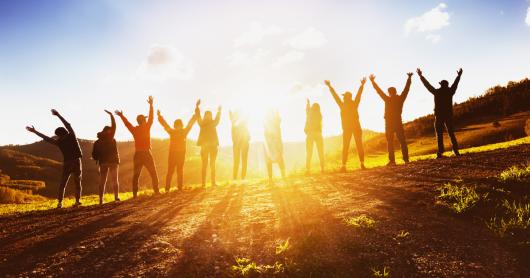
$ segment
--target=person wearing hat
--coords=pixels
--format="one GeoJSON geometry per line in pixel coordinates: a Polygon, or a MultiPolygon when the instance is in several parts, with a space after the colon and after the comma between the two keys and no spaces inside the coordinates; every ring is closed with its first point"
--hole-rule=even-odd
{"type": "Polygon", "coordinates": [[[133,179],[133,197],[137,197],[139,178],[143,167],[146,167],[151,177],[153,190],[155,194],[159,194],[158,179],[157,171],[151,151],[151,142],[150,131],[154,118],[153,97],[150,95],[147,101],[150,104],[148,120],[144,115],[138,115],[137,118],[138,126],[133,126],[124,115],[122,111],[114,111],[122,120],[124,124],[133,136],[135,144],[133,179]]]}
{"type": "Polygon", "coordinates": [[[58,147],[63,155],[63,172],[59,187],[57,208],[62,208],[62,202],[64,198],[65,190],[67,184],[70,177],[73,177],[76,187],[75,202],[74,206],[78,206],[82,204],[80,202],[82,187],[81,183],[82,169],[81,159],[82,157],[82,152],[76,135],[71,125],[61,116],[57,110],[53,109],[51,111],[52,115],[57,116],[65,127],[60,127],[55,130],[55,134],[57,138],[51,138],[39,132],[32,126],[27,126],[26,129],[40,137],[45,141],[58,147]]]}
{"type": "Polygon", "coordinates": [[[395,87],[388,88],[388,95],[382,91],[375,81],[375,75],[371,74],[369,78],[378,95],[381,97],[385,104],[385,112],[384,116],[385,120],[385,133],[387,141],[387,145],[389,161],[388,165],[395,165],[395,158],[393,141],[395,134],[401,146],[403,160],[407,163],[409,162],[408,148],[407,145],[402,120],[402,116],[403,104],[406,99],[410,89],[411,83],[412,72],[406,74],[408,76],[405,87],[399,96],[395,87]]]}
{"type": "Polygon", "coordinates": [[[458,145],[456,137],[454,133],[453,116],[453,97],[456,92],[463,70],[460,68],[457,72],[457,76],[452,85],[450,86],[447,80],[439,81],[440,87],[436,89],[429,83],[423,75],[422,71],[418,67],[417,71],[421,81],[429,92],[434,95],[435,106],[434,110],[435,120],[435,128],[438,146],[437,158],[442,158],[444,152],[443,135],[444,125],[446,129],[452,144],[453,151],[456,156],[460,155],[458,148],[458,145]]]}
{"type": "Polygon", "coordinates": [[[364,151],[362,139],[362,130],[359,118],[358,109],[366,78],[362,78],[360,86],[356,95],[355,100],[352,99],[352,92],[344,92],[342,101],[332,86],[329,80],[325,80],[325,83],[340,109],[343,134],[342,163],[341,171],[346,171],[346,163],[347,165],[349,147],[352,135],[354,138],[359,159],[361,169],[365,169],[364,162],[364,151]]]}
{"type": "Polygon", "coordinates": [[[94,143],[92,154],[92,157],[99,166],[100,177],[99,190],[99,204],[103,204],[103,194],[104,194],[108,176],[110,173],[110,179],[113,185],[114,197],[115,201],[120,201],[119,196],[119,180],[118,173],[120,160],[116,140],[114,139],[116,130],[116,122],[113,115],[110,111],[106,110],[104,111],[111,117],[111,126],[105,126],[102,131],[97,134],[98,139],[94,143]]]}

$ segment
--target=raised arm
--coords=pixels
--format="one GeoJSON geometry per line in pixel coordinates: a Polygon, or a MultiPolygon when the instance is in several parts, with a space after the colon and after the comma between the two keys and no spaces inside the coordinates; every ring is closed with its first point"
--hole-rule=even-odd
{"type": "Polygon", "coordinates": [[[216,116],[214,120],[214,124],[217,126],[219,124],[220,120],[222,107],[220,105],[217,110],[216,116]]]}
{"type": "Polygon", "coordinates": [[[329,80],[325,80],[325,83],[333,97],[335,101],[339,107],[342,107],[343,104],[340,98],[334,89],[331,85],[330,81],[329,80]]]}
{"type": "Polygon", "coordinates": [[[53,109],[51,111],[52,115],[57,116],[61,121],[65,127],[68,131],[70,133],[74,135],[75,135],[75,133],[73,129],[70,124],[64,118],[57,110],[53,109]]]}
{"type": "Polygon", "coordinates": [[[462,68],[460,68],[457,72],[457,76],[452,85],[451,86],[452,94],[454,95],[456,92],[456,90],[460,81],[461,76],[463,72],[462,68]]]}
{"type": "Polygon", "coordinates": [[[361,79],[361,84],[359,88],[355,97],[355,98],[354,102],[357,107],[360,103],[361,98],[365,83],[366,83],[366,77],[362,78],[364,79],[361,79]]]}
{"type": "Polygon", "coordinates": [[[309,99],[306,99],[306,114],[309,114],[310,110],[310,103],[309,99]]]}
{"type": "Polygon", "coordinates": [[[388,96],[383,92],[375,81],[375,75],[371,74],[369,77],[370,80],[374,89],[375,89],[377,93],[383,100],[383,101],[387,101],[388,100],[388,96]]]}
{"type": "Polygon", "coordinates": [[[116,123],[114,115],[110,111],[106,110],[104,111],[110,116],[111,120],[111,137],[113,138],[115,136],[116,128],[116,123]]]}
{"type": "Polygon", "coordinates": [[[427,80],[423,75],[421,69],[420,70],[418,67],[417,72],[419,76],[421,81],[426,88],[430,93],[434,94],[436,90],[427,80]]]}
{"type": "Polygon", "coordinates": [[[411,79],[414,73],[410,72],[406,74],[408,75],[408,76],[405,87],[402,92],[401,95],[402,100],[403,100],[404,102],[407,97],[410,90],[411,83],[411,79]]]}
{"type": "Polygon", "coordinates": [[[148,121],[147,123],[149,127],[151,127],[153,123],[154,119],[154,114],[153,101],[153,97],[151,96],[149,96],[147,101],[149,104],[149,112],[148,121]]]}
{"type": "Polygon", "coordinates": [[[201,102],[200,99],[196,102],[195,113],[195,117],[199,125],[202,125],[202,119],[200,111],[200,107],[199,107],[201,102]]]}
{"type": "Polygon", "coordinates": [[[168,133],[170,133],[171,129],[171,128],[164,118],[161,114],[160,110],[158,110],[157,113],[158,118],[157,116],[159,122],[166,131],[168,133]]]}
{"type": "Polygon", "coordinates": [[[193,115],[188,122],[187,126],[186,126],[184,131],[186,136],[189,133],[193,126],[196,120],[197,119],[195,115],[193,115]]]}
{"type": "Polygon", "coordinates": [[[34,127],[35,126],[28,126],[27,125],[26,130],[35,134],[41,138],[45,141],[51,144],[57,145],[57,141],[56,140],[45,135],[37,131],[34,127]]]}
{"type": "Polygon", "coordinates": [[[119,116],[126,127],[132,134],[134,130],[134,129],[133,125],[129,122],[127,118],[124,116],[122,111],[117,110],[116,109],[115,114],[119,116]]]}

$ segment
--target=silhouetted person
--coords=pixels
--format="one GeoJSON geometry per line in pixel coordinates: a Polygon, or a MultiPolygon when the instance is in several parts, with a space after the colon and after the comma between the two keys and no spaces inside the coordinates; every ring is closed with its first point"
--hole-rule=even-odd
{"type": "Polygon", "coordinates": [[[356,147],[359,158],[361,168],[364,169],[364,151],[362,139],[362,130],[359,119],[358,109],[366,78],[362,78],[360,86],[356,95],[355,100],[352,99],[352,93],[347,91],[343,95],[342,101],[331,85],[329,80],[325,80],[325,83],[328,87],[333,97],[340,109],[343,134],[342,165],[342,171],[346,171],[346,166],[348,158],[349,147],[352,135],[355,139],[356,147]]]}
{"type": "Polygon", "coordinates": [[[212,186],[216,186],[216,160],[218,152],[219,141],[216,128],[220,121],[221,111],[221,106],[218,107],[215,119],[213,118],[211,110],[204,113],[204,117],[201,117],[199,105],[200,105],[200,99],[196,105],[195,114],[200,130],[199,136],[196,144],[201,147],[201,153],[202,169],[201,173],[202,181],[202,186],[205,187],[206,183],[206,173],[209,162],[211,174],[211,182],[212,186]]]}
{"type": "Polygon", "coordinates": [[[458,156],[460,155],[458,148],[458,145],[456,137],[454,133],[453,114],[453,96],[456,92],[463,70],[460,68],[457,72],[457,76],[452,85],[450,86],[447,80],[439,81],[440,87],[436,89],[429,83],[423,75],[421,70],[418,67],[417,72],[422,82],[429,92],[434,95],[435,105],[434,111],[435,119],[435,128],[438,146],[437,158],[443,157],[444,150],[443,133],[444,125],[446,129],[451,141],[454,154],[458,156]]]}
{"type": "Polygon", "coordinates": [[[139,178],[143,167],[146,167],[151,177],[153,190],[155,194],[159,194],[158,180],[157,171],[151,151],[151,143],[150,130],[154,120],[153,97],[150,95],[147,101],[149,104],[149,116],[147,121],[145,115],[138,115],[136,119],[137,119],[138,126],[133,126],[123,114],[122,111],[114,111],[122,120],[124,124],[133,136],[135,143],[135,148],[133,174],[133,197],[137,197],[139,178]]]}
{"type": "Polygon", "coordinates": [[[405,87],[399,96],[395,87],[388,88],[388,95],[385,94],[380,88],[375,81],[375,76],[370,74],[370,79],[374,88],[385,104],[385,133],[387,141],[388,154],[389,158],[389,165],[395,165],[395,158],[393,140],[395,134],[401,146],[403,159],[407,164],[409,161],[408,149],[402,122],[402,115],[403,105],[410,90],[412,73],[407,73],[408,76],[405,87]]]}
{"type": "Polygon", "coordinates": [[[192,116],[185,128],[181,119],[174,120],[173,128],[171,128],[161,114],[160,110],[158,110],[158,120],[170,137],[170,142],[168,160],[168,167],[166,181],[165,191],[169,193],[171,186],[171,181],[176,167],[177,172],[178,190],[183,190],[183,185],[184,171],[183,171],[186,153],[186,139],[196,120],[195,114],[192,116]]]}
{"type": "Polygon", "coordinates": [[[241,115],[236,111],[236,112],[229,111],[230,118],[232,125],[231,131],[233,146],[233,180],[236,181],[238,176],[239,166],[241,163],[241,178],[243,181],[246,177],[249,146],[250,136],[248,128],[247,123],[244,119],[241,119],[241,115]]]}
{"type": "Polygon", "coordinates": [[[115,201],[120,201],[119,196],[119,180],[118,173],[120,160],[116,140],[114,139],[116,130],[116,122],[113,114],[109,111],[105,110],[106,113],[110,115],[111,121],[111,126],[105,126],[102,131],[97,134],[98,139],[94,143],[92,154],[92,158],[96,161],[99,166],[100,177],[99,190],[99,204],[103,204],[103,198],[107,181],[108,174],[110,174],[110,179],[113,185],[113,189],[115,201]]]}
{"type": "Polygon", "coordinates": [[[278,163],[280,170],[282,178],[285,178],[285,167],[283,153],[283,143],[281,131],[281,119],[278,111],[270,111],[267,116],[265,122],[264,128],[265,144],[265,155],[268,173],[269,181],[269,185],[273,185],[273,176],[272,163],[278,163]]]}
{"type": "Polygon", "coordinates": [[[60,119],[64,126],[65,127],[60,127],[55,130],[56,139],[51,138],[39,132],[32,126],[27,126],[26,129],[40,137],[47,142],[57,146],[60,150],[63,156],[63,171],[58,190],[58,201],[57,208],[61,208],[66,186],[70,177],[73,177],[76,188],[76,192],[75,197],[76,201],[74,206],[78,206],[81,205],[80,200],[82,188],[81,184],[82,170],[82,166],[81,162],[82,152],[78,142],[78,140],[74,131],[70,124],[61,116],[57,110],[51,109],[52,115],[56,116],[60,119]]]}
{"type": "Polygon", "coordinates": [[[311,163],[313,151],[313,145],[316,145],[318,153],[320,164],[321,172],[324,172],[324,150],[323,146],[322,125],[322,116],[319,103],[314,103],[311,105],[309,100],[307,100],[306,107],[306,122],[305,126],[304,131],[306,135],[306,169],[307,173],[310,173],[311,163]]]}

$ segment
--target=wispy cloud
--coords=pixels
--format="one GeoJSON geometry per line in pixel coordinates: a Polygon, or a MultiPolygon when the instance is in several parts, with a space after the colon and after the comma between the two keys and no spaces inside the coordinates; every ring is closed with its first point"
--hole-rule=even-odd
{"type": "Polygon", "coordinates": [[[177,49],[169,46],[159,45],[153,45],[140,65],[137,71],[138,75],[143,78],[155,80],[162,80],[173,79],[184,80],[191,79],[194,74],[194,67],[192,61],[186,57],[177,49]]]}
{"type": "Polygon", "coordinates": [[[243,33],[238,37],[234,41],[234,47],[240,47],[250,45],[256,45],[260,43],[266,36],[279,34],[282,33],[282,29],[280,27],[273,25],[268,26],[264,26],[259,22],[252,22],[249,29],[243,33]]]}
{"type": "Polygon", "coordinates": [[[274,67],[281,67],[285,65],[295,63],[300,61],[304,59],[305,53],[300,51],[294,50],[288,52],[283,55],[279,56],[273,64],[274,67]]]}
{"type": "Polygon", "coordinates": [[[255,65],[263,61],[269,55],[269,51],[262,48],[257,49],[252,51],[244,51],[238,50],[234,51],[231,55],[227,57],[228,63],[231,66],[240,66],[255,65]]]}
{"type": "Polygon", "coordinates": [[[326,44],[327,40],[323,33],[313,27],[309,27],[309,28],[287,40],[287,44],[296,49],[304,50],[311,49],[319,48],[326,44]]]}
{"type": "Polygon", "coordinates": [[[525,21],[528,26],[530,26],[530,7],[528,7],[525,21]]]}
{"type": "Polygon", "coordinates": [[[407,35],[414,33],[427,33],[426,39],[434,43],[441,41],[441,36],[437,34],[433,34],[432,32],[440,30],[450,25],[450,14],[446,10],[448,6],[444,3],[440,3],[439,5],[417,17],[409,18],[405,23],[405,31],[407,35]]]}

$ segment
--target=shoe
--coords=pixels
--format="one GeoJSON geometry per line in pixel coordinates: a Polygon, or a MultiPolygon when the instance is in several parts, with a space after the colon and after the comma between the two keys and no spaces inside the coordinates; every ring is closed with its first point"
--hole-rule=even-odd
{"type": "Polygon", "coordinates": [[[340,172],[344,172],[343,173],[347,171],[346,168],[346,166],[342,166],[340,170],[340,172]]]}
{"type": "Polygon", "coordinates": [[[396,165],[395,161],[390,161],[385,165],[388,166],[396,166],[396,165]]]}
{"type": "Polygon", "coordinates": [[[460,151],[454,151],[455,156],[459,157],[460,156],[462,155],[458,152],[460,151]]]}
{"type": "Polygon", "coordinates": [[[102,205],[103,204],[103,200],[101,198],[99,201],[99,205],[102,205]]]}
{"type": "Polygon", "coordinates": [[[80,206],[83,204],[79,201],[76,201],[73,206],[76,207],[80,206]]]}
{"type": "Polygon", "coordinates": [[[366,168],[364,164],[365,163],[361,163],[360,168],[363,170],[367,169],[366,168]]]}
{"type": "Polygon", "coordinates": [[[121,201],[120,198],[117,197],[116,196],[114,201],[116,202],[120,202],[121,201]]]}
{"type": "Polygon", "coordinates": [[[57,207],[58,209],[62,208],[62,202],[58,202],[57,207]]]}

